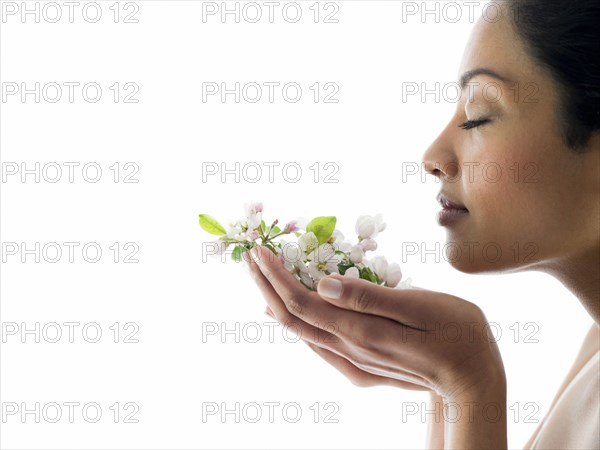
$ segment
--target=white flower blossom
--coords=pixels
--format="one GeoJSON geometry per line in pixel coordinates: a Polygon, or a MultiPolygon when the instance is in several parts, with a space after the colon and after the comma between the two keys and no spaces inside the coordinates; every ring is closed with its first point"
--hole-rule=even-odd
{"type": "Polygon", "coordinates": [[[402,273],[400,267],[397,263],[393,263],[389,264],[384,256],[377,256],[368,262],[371,268],[379,278],[383,280],[387,286],[392,287],[396,287],[400,281],[402,277],[402,273]]]}
{"type": "Polygon", "coordinates": [[[330,243],[325,243],[311,253],[307,255],[307,260],[309,261],[308,270],[313,279],[316,281],[320,280],[324,276],[333,273],[339,273],[339,270],[337,266],[342,260],[342,256],[335,253],[335,249],[330,243]]]}
{"type": "Polygon", "coordinates": [[[246,222],[249,230],[253,230],[257,228],[261,225],[262,218],[263,204],[261,203],[251,203],[249,204],[245,204],[246,222]]]}
{"type": "Polygon", "coordinates": [[[362,248],[360,246],[356,245],[357,246],[352,246],[349,253],[349,258],[352,263],[356,264],[362,262],[362,261],[364,257],[364,252],[362,248]]]}
{"type": "MultiPolygon", "coordinates": [[[[229,225],[225,235],[218,240],[212,242],[212,256],[222,256],[229,246],[248,248],[259,244],[274,249],[283,266],[307,287],[314,290],[322,278],[333,273],[339,273],[338,264],[343,263],[347,267],[343,275],[352,278],[359,278],[364,269],[369,268],[376,276],[378,282],[390,287],[397,287],[401,289],[411,288],[411,278],[403,281],[401,267],[395,263],[389,264],[385,257],[377,256],[371,259],[366,258],[367,252],[376,250],[378,246],[375,239],[386,227],[381,214],[359,216],[355,225],[355,229],[358,241],[349,242],[340,230],[335,229],[329,237],[323,235],[325,228],[319,228],[317,234],[305,231],[309,221],[302,217],[287,222],[279,233],[272,230],[266,236],[261,227],[263,220],[263,204],[259,202],[251,202],[244,205],[245,218],[229,225]],[[281,235],[294,238],[298,237],[297,242],[286,242],[281,235]],[[327,241],[320,245],[318,240],[327,241]]],[[[222,234],[223,226],[210,216],[200,216],[200,226],[213,235],[216,229],[222,234]]],[[[320,217],[320,223],[332,223],[331,218],[320,217]]],[[[271,228],[278,224],[278,219],[272,222],[271,228]]]]}
{"type": "Polygon", "coordinates": [[[306,256],[314,251],[318,248],[319,244],[317,238],[313,232],[310,232],[303,235],[298,239],[298,243],[303,252],[303,256],[307,257],[306,256]]]}
{"type": "Polygon", "coordinates": [[[371,238],[375,238],[381,232],[386,228],[386,224],[383,222],[381,213],[374,216],[364,215],[358,217],[355,227],[355,230],[360,240],[371,238]]]}
{"type": "Polygon", "coordinates": [[[373,251],[377,249],[377,243],[374,239],[370,238],[366,238],[368,239],[362,239],[358,244],[358,246],[360,246],[364,252],[369,251],[373,251]]]}
{"type": "Polygon", "coordinates": [[[388,265],[384,279],[387,286],[392,287],[396,287],[402,278],[402,273],[400,267],[397,263],[392,263],[388,265]]]}
{"type": "Polygon", "coordinates": [[[359,270],[355,267],[350,267],[345,271],[344,276],[346,276],[350,278],[360,278],[359,270]]]}
{"type": "Polygon", "coordinates": [[[277,251],[282,254],[286,262],[293,263],[299,262],[303,262],[303,251],[298,243],[288,242],[284,239],[280,239],[281,249],[277,248],[277,251]]]}
{"type": "Polygon", "coordinates": [[[329,240],[329,243],[340,242],[344,241],[345,237],[343,233],[340,230],[336,229],[335,228],[329,240]]]}
{"type": "Polygon", "coordinates": [[[243,231],[240,223],[238,221],[236,224],[232,224],[227,232],[226,236],[228,239],[243,240],[243,231]]]}
{"type": "Polygon", "coordinates": [[[308,287],[312,290],[314,288],[313,281],[310,275],[307,267],[303,259],[303,251],[297,243],[289,243],[283,239],[280,241],[281,245],[281,249],[277,248],[280,257],[286,270],[293,274],[299,279],[308,287]]]}
{"type": "Polygon", "coordinates": [[[369,260],[368,263],[370,267],[375,273],[379,278],[383,279],[386,273],[388,265],[387,259],[383,256],[376,256],[369,260]]]}

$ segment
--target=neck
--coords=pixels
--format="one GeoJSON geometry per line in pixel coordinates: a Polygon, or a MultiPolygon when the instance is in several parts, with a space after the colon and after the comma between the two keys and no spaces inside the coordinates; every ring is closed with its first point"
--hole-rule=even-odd
{"type": "Polygon", "coordinates": [[[600,245],[588,248],[583,254],[573,255],[554,261],[546,266],[543,270],[556,278],[579,299],[583,306],[593,319],[597,325],[600,325],[600,245]]]}

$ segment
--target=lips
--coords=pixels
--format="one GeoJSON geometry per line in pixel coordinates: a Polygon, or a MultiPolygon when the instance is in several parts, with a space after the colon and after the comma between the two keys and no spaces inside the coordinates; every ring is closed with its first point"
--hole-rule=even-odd
{"type": "Polygon", "coordinates": [[[457,201],[449,198],[446,194],[440,192],[437,197],[438,202],[440,203],[443,209],[437,213],[437,217],[438,223],[442,226],[450,226],[469,215],[468,209],[463,205],[457,201]]]}
{"type": "Polygon", "coordinates": [[[440,204],[444,209],[448,210],[469,211],[465,206],[458,202],[449,198],[445,193],[440,192],[437,197],[437,199],[440,204]]]}

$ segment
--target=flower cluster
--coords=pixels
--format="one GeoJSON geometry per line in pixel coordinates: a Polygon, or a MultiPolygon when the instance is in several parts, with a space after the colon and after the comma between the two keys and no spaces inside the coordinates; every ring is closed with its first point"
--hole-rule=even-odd
{"type": "Polygon", "coordinates": [[[300,220],[291,221],[282,228],[278,227],[278,219],[268,227],[262,217],[263,211],[262,203],[245,204],[245,218],[229,225],[228,231],[215,218],[201,213],[199,217],[200,226],[206,231],[219,237],[214,243],[217,250],[215,255],[220,256],[233,245],[232,260],[240,261],[243,253],[259,245],[264,246],[277,255],[287,270],[309,289],[316,290],[317,285],[322,278],[333,273],[338,273],[345,276],[364,279],[380,285],[391,287],[410,287],[410,279],[400,284],[402,274],[399,264],[389,263],[384,256],[376,256],[367,260],[366,253],[378,249],[375,239],[386,227],[380,214],[373,216],[363,215],[358,218],[355,227],[357,243],[353,244],[345,239],[343,234],[336,227],[336,217],[330,216],[318,217],[305,224],[300,220]],[[289,242],[286,238],[294,236],[294,240],[289,242]]]}

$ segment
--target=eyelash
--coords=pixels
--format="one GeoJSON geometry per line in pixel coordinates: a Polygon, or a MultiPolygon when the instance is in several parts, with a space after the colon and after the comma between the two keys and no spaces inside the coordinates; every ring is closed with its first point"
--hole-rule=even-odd
{"type": "Polygon", "coordinates": [[[468,120],[462,124],[459,125],[460,128],[467,130],[477,127],[489,122],[490,120],[491,119],[483,118],[485,119],[472,120],[468,120]]]}

